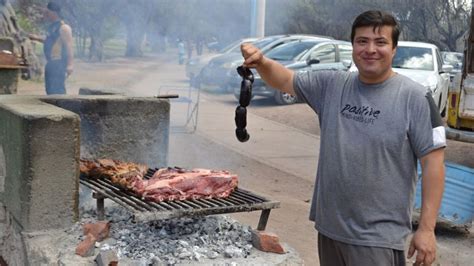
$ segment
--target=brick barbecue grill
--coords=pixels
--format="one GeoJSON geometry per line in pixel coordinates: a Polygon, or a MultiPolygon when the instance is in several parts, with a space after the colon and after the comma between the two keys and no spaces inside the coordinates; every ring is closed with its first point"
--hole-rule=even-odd
{"type": "MultiPolygon", "coordinates": [[[[88,187],[94,191],[93,195],[97,202],[97,211],[99,220],[103,220],[105,216],[104,199],[108,198],[113,201],[124,207],[133,214],[136,221],[150,221],[191,216],[196,216],[240,212],[246,212],[262,210],[257,229],[260,230],[265,230],[271,209],[280,207],[280,202],[270,200],[246,190],[239,188],[232,192],[229,197],[225,198],[199,199],[184,200],[156,202],[142,199],[131,192],[121,188],[106,179],[91,179],[81,175],[80,183],[88,187]]],[[[149,169],[144,178],[149,178],[159,169],[149,169]]]]}

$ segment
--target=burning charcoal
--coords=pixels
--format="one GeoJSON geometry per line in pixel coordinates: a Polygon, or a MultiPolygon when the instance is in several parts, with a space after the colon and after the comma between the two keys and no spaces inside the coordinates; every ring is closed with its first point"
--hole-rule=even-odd
{"type": "Polygon", "coordinates": [[[114,238],[108,238],[103,241],[102,242],[102,247],[107,247],[114,246],[117,242],[118,241],[114,238]]]}
{"type": "Polygon", "coordinates": [[[119,231],[119,235],[123,236],[124,235],[129,235],[131,233],[130,230],[126,229],[123,229],[119,231]]]}
{"type": "Polygon", "coordinates": [[[217,252],[213,251],[209,251],[206,255],[207,255],[207,257],[211,259],[215,259],[219,257],[219,254],[217,252]]]}
{"type": "Polygon", "coordinates": [[[200,236],[199,238],[200,244],[205,245],[207,245],[207,240],[205,236],[200,236]]]}
{"type": "Polygon", "coordinates": [[[180,231],[176,228],[172,228],[171,231],[172,234],[178,234],[179,232],[180,231]]]}
{"type": "Polygon", "coordinates": [[[199,254],[201,253],[195,252],[194,251],[192,258],[197,261],[200,261],[203,256],[204,255],[199,254]]]}
{"type": "Polygon", "coordinates": [[[186,250],[183,251],[177,256],[181,259],[191,258],[193,255],[192,253],[186,250]]]}
{"type": "Polygon", "coordinates": [[[243,251],[240,249],[234,246],[230,246],[226,248],[224,252],[224,256],[228,258],[238,258],[243,257],[243,251]]]}
{"type": "Polygon", "coordinates": [[[154,256],[153,256],[151,260],[151,265],[163,265],[163,261],[159,259],[161,258],[154,256]]]}
{"type": "Polygon", "coordinates": [[[178,240],[178,245],[179,245],[185,248],[189,247],[189,243],[185,241],[181,240],[178,240]]]}
{"type": "Polygon", "coordinates": [[[96,262],[98,266],[102,266],[117,265],[118,263],[118,259],[117,255],[114,251],[110,250],[108,251],[101,251],[95,259],[95,263],[96,262]]]}
{"type": "MultiPolygon", "coordinates": [[[[252,250],[251,241],[251,236],[248,226],[243,226],[233,220],[222,215],[157,221],[148,223],[132,223],[129,214],[118,211],[112,213],[110,219],[115,222],[110,231],[110,236],[113,241],[107,240],[102,243],[100,251],[115,250],[119,258],[127,258],[136,261],[134,265],[138,264],[138,260],[144,260],[150,265],[171,265],[188,260],[199,261],[205,258],[214,259],[220,257],[247,257],[252,250]]],[[[88,220],[89,224],[97,221],[88,220]]]]}
{"type": "Polygon", "coordinates": [[[161,236],[165,236],[165,238],[168,234],[168,232],[163,228],[159,231],[159,235],[161,236]]]}

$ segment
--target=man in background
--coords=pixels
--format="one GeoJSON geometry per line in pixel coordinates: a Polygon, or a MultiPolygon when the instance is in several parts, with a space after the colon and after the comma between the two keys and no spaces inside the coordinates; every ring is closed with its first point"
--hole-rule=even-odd
{"type": "Polygon", "coordinates": [[[51,24],[48,26],[46,38],[32,34],[29,35],[31,40],[42,42],[44,54],[47,62],[45,68],[45,86],[47,94],[66,94],[65,81],[66,77],[72,74],[73,70],[73,48],[72,31],[70,26],[64,23],[61,19],[61,6],[55,2],[49,2],[44,10],[44,19],[51,24]]]}

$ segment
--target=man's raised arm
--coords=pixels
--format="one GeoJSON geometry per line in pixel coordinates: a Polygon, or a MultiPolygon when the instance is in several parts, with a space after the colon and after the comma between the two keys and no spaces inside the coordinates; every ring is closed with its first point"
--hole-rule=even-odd
{"type": "Polygon", "coordinates": [[[293,84],[294,72],[288,69],[279,63],[264,56],[261,51],[250,43],[243,43],[241,46],[241,51],[245,61],[244,62],[243,66],[251,68],[255,68],[261,77],[270,87],[278,89],[282,91],[290,94],[295,95],[293,84]]]}

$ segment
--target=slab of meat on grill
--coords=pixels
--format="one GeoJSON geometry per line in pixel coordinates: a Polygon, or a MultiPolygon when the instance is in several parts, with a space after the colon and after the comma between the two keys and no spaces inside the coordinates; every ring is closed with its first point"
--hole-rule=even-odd
{"type": "Polygon", "coordinates": [[[208,198],[219,198],[228,197],[233,190],[237,187],[238,181],[237,175],[229,173],[228,171],[220,170],[198,169],[187,170],[180,168],[166,168],[156,171],[150,179],[136,180],[133,185],[133,190],[138,194],[144,198],[159,202],[163,201],[208,198]]]}
{"type": "Polygon", "coordinates": [[[112,183],[113,183],[125,188],[130,188],[131,181],[137,179],[143,179],[143,176],[147,173],[148,167],[147,165],[120,161],[118,160],[104,159],[90,160],[80,159],[80,172],[90,178],[101,178],[110,179],[112,183]]]}
{"type": "Polygon", "coordinates": [[[130,190],[143,198],[157,202],[179,200],[206,198],[219,198],[228,197],[233,190],[237,187],[238,181],[237,175],[228,172],[224,170],[196,169],[188,170],[181,168],[163,168],[156,171],[150,179],[144,179],[148,169],[147,165],[118,161],[119,160],[104,159],[90,160],[80,159],[80,170],[82,174],[90,178],[101,178],[108,179],[113,183],[119,186],[130,190]]]}

